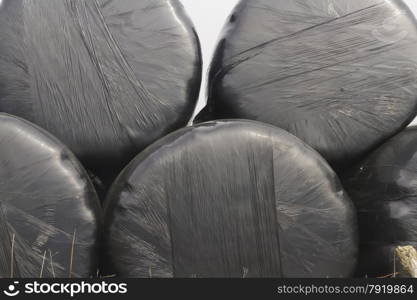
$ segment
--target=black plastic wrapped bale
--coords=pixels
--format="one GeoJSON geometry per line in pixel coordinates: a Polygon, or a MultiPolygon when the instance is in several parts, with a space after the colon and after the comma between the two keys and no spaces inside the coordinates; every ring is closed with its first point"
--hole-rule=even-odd
{"type": "Polygon", "coordinates": [[[406,126],[416,114],[417,98],[417,28],[414,16],[401,1],[369,0],[243,0],[237,7],[231,17],[217,50],[210,74],[209,105],[197,120],[228,118],[239,118],[257,120],[275,125],[292,133],[320,152],[333,166],[338,167],[358,161],[366,154],[406,126]]]}
{"type": "Polygon", "coordinates": [[[361,239],[361,256],[359,266],[359,275],[382,276],[394,273],[395,268],[394,261],[396,246],[412,246],[417,247],[417,128],[414,127],[403,132],[387,142],[361,163],[350,170],[342,176],[345,187],[357,207],[359,214],[359,227],[361,239]]]}
{"type": "Polygon", "coordinates": [[[198,125],[175,132],[154,144],[138,156],[123,172],[113,186],[106,203],[105,228],[107,273],[127,277],[325,277],[343,277],[351,275],[355,267],[357,251],[356,220],[352,203],[341,187],[338,178],[321,156],[295,137],[280,129],[253,121],[218,121],[198,125]]]}
{"type": "Polygon", "coordinates": [[[57,140],[48,133],[27,121],[4,114],[0,114],[0,277],[21,277],[25,278],[54,277],[88,277],[97,273],[97,255],[99,222],[100,218],[99,203],[94,189],[85,172],[74,155],[57,140]]]}
{"type": "Polygon", "coordinates": [[[193,112],[198,95],[201,76],[201,59],[199,43],[191,23],[178,0],[2,0],[0,6],[0,111],[22,117],[49,131],[70,148],[93,173],[107,172],[114,166],[117,173],[142,150],[159,138],[187,124],[193,112]]]}

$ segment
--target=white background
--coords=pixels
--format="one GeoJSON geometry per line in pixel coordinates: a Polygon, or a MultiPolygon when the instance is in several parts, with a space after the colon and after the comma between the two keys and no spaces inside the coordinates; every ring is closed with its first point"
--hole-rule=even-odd
{"type": "Polygon", "coordinates": [[[210,63],[221,32],[226,22],[227,18],[230,14],[235,6],[238,2],[238,0],[180,0],[183,4],[187,12],[191,18],[195,26],[200,39],[203,53],[204,74],[199,103],[197,107],[197,112],[205,105],[206,99],[206,91],[208,67],[210,63]]]}
{"type": "MultiPolygon", "coordinates": [[[[194,24],[199,35],[203,53],[204,71],[204,78],[197,111],[205,105],[206,97],[206,88],[208,67],[212,58],[213,53],[220,35],[222,29],[230,13],[238,2],[238,0],[180,0],[183,4],[187,12],[193,21],[194,24]]],[[[404,0],[410,7],[417,16],[417,0],[404,0]]],[[[413,121],[415,125],[417,125],[417,121],[413,121]]],[[[355,0],[359,2],[363,0],[355,0]]]]}

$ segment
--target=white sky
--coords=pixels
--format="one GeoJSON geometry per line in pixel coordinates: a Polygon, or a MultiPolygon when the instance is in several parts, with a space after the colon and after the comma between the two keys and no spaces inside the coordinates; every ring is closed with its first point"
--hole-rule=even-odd
{"type": "Polygon", "coordinates": [[[238,0],[180,0],[183,4],[187,12],[192,19],[199,35],[203,53],[204,73],[204,78],[200,95],[200,100],[196,110],[203,108],[205,104],[207,79],[208,68],[211,60],[223,27],[225,24],[228,17],[235,6],[238,2],[238,0]]]}
{"type": "MultiPolygon", "coordinates": [[[[197,108],[200,109],[205,105],[206,94],[207,76],[208,69],[211,59],[222,29],[225,23],[227,18],[235,6],[240,1],[236,0],[180,0],[183,4],[187,12],[192,19],[199,35],[203,53],[204,69],[204,80],[203,80],[199,103],[197,108]]],[[[403,0],[413,11],[417,15],[417,0],[403,0]]],[[[417,125],[417,120],[412,124],[417,125]]]]}

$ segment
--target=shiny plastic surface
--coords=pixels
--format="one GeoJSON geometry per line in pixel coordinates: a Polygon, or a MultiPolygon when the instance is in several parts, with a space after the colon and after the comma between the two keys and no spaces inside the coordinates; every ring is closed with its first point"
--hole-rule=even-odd
{"type": "Polygon", "coordinates": [[[324,160],[313,150],[295,137],[284,131],[269,125],[251,121],[217,121],[182,129],[160,140],[138,156],[123,172],[113,186],[106,204],[105,223],[106,273],[126,277],[337,277],[351,276],[356,262],[357,238],[355,213],[351,202],[343,190],[335,174],[324,160]]]}
{"type": "Polygon", "coordinates": [[[23,117],[52,133],[71,149],[91,171],[104,166],[108,169],[110,164],[121,168],[147,146],[166,134],[187,124],[192,114],[198,95],[201,76],[201,59],[199,43],[191,23],[178,0],[2,0],[0,7],[0,111],[23,117]]]}
{"type": "Polygon", "coordinates": [[[342,175],[344,186],[355,203],[359,213],[359,227],[361,238],[361,259],[359,265],[359,275],[382,276],[394,273],[394,253],[396,246],[412,246],[417,247],[417,128],[413,126],[387,142],[361,163],[342,175]]]}
{"type": "Polygon", "coordinates": [[[73,154],[57,140],[48,133],[27,121],[4,114],[0,114],[0,277],[22,277],[26,278],[55,277],[89,277],[97,273],[98,231],[100,216],[99,203],[95,192],[85,172],[73,154]]]}
{"type": "Polygon", "coordinates": [[[217,50],[211,70],[209,89],[209,105],[197,120],[228,118],[241,118],[261,121],[275,125],[292,133],[320,152],[334,166],[349,165],[363,156],[411,122],[416,113],[417,101],[417,29],[415,17],[401,0],[242,0],[231,16],[217,50]]]}

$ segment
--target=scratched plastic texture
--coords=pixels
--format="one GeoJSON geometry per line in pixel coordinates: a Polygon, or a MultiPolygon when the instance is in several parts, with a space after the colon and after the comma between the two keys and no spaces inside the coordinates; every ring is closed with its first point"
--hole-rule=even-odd
{"type": "Polygon", "coordinates": [[[338,167],[347,165],[361,157],[406,126],[416,114],[417,96],[417,30],[415,17],[401,1],[368,0],[242,0],[231,16],[219,45],[211,68],[208,105],[197,121],[224,118],[240,118],[257,120],[275,125],[292,133],[320,152],[332,165],[338,167]]]}
{"type": "Polygon", "coordinates": [[[4,114],[0,114],[0,273],[0,277],[21,277],[25,278],[54,277],[89,277],[97,272],[97,260],[99,204],[96,194],[85,172],[73,154],[57,140],[48,133],[27,121],[4,114]]]}
{"type": "Polygon", "coordinates": [[[201,74],[201,60],[199,43],[191,23],[178,0],[2,0],[0,6],[0,111],[22,117],[38,125],[52,133],[71,149],[86,166],[94,171],[99,168],[109,171],[113,166],[122,167],[147,146],[159,138],[187,124],[192,114],[198,94],[201,74]]]}
{"type": "Polygon", "coordinates": [[[216,121],[180,130],[160,140],[138,156],[123,172],[113,186],[106,203],[105,227],[106,269],[108,273],[124,277],[325,277],[343,277],[352,275],[356,262],[357,238],[355,213],[352,203],[342,188],[335,174],[321,156],[294,136],[278,128],[253,121],[216,121]]]}
{"type": "Polygon", "coordinates": [[[417,246],[417,127],[412,127],[387,142],[362,162],[342,176],[345,188],[354,201],[358,210],[359,227],[361,238],[361,254],[359,266],[359,275],[382,276],[393,274],[395,269],[394,260],[394,251],[397,246],[417,246]]]}

